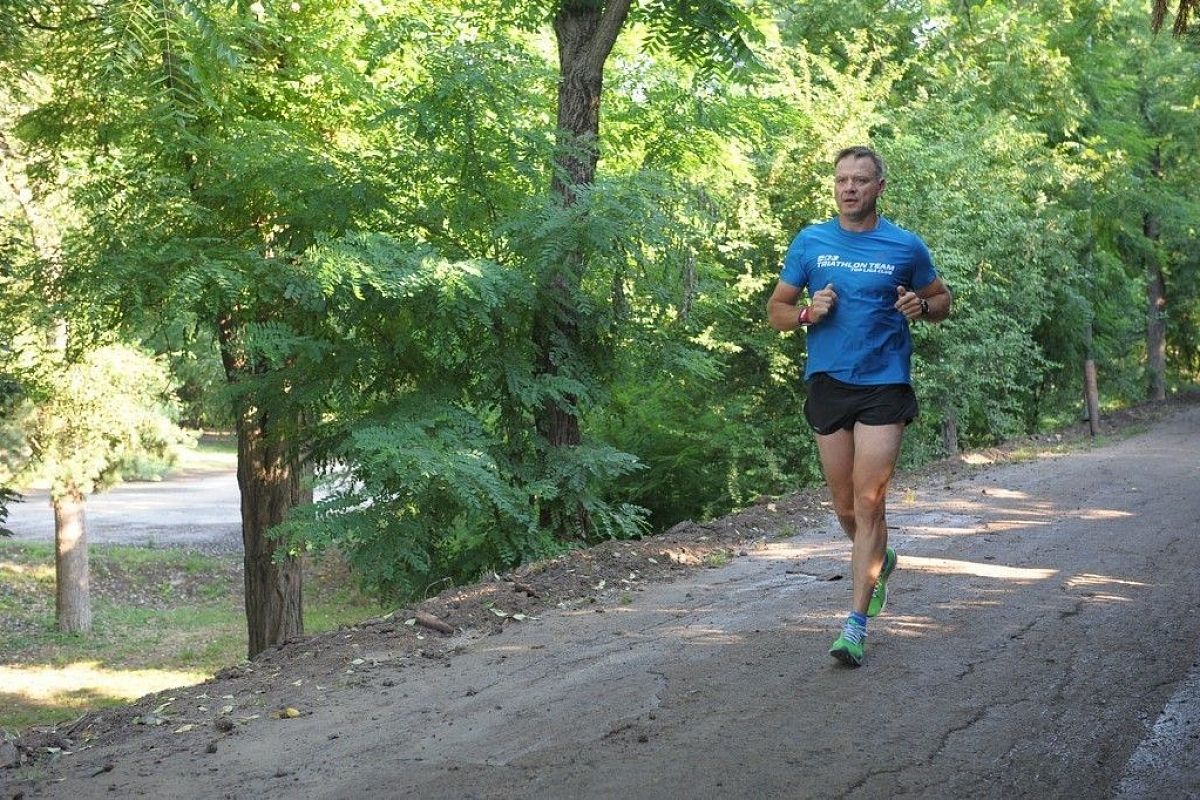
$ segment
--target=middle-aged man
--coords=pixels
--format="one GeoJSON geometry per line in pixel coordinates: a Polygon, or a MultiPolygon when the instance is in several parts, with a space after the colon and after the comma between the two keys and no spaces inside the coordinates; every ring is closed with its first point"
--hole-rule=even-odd
{"type": "Polygon", "coordinates": [[[910,384],[912,343],[909,325],[918,322],[940,322],[950,314],[951,294],[936,272],[925,242],[881,216],[876,204],[886,187],[884,160],[869,147],[844,148],[835,158],[834,194],[839,214],[831,220],[806,227],[796,235],[786,254],[779,281],[767,305],[769,325],[782,332],[807,327],[806,419],[816,435],[822,465],[838,520],[852,543],[853,607],[829,653],[846,665],[859,666],[864,660],[867,619],[881,613],[887,601],[887,580],[897,563],[896,551],[887,545],[886,494],[901,447],[904,429],[918,414],[917,401],[910,384]],[[810,303],[798,305],[804,291],[810,303]]]}

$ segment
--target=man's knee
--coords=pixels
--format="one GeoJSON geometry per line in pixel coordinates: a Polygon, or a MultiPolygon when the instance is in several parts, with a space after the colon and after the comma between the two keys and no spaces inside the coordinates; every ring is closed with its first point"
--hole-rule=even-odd
{"type": "Polygon", "coordinates": [[[854,517],[861,521],[865,519],[872,520],[884,516],[886,500],[886,486],[866,488],[856,492],[854,502],[854,517]]]}
{"type": "Polygon", "coordinates": [[[861,507],[877,507],[882,508],[885,503],[888,485],[885,483],[881,485],[873,482],[868,484],[860,484],[855,487],[854,496],[854,503],[856,508],[861,507]]]}

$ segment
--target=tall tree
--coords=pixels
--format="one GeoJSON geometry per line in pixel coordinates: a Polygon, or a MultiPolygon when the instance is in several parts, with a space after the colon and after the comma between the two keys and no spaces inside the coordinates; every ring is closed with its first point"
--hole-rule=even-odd
{"type": "MultiPolygon", "coordinates": [[[[629,13],[630,0],[602,3],[585,0],[567,0],[561,4],[554,19],[560,69],[556,122],[557,142],[552,193],[563,209],[570,209],[594,181],[599,152],[600,114],[604,66],[629,13]]],[[[560,366],[567,366],[572,348],[578,348],[581,327],[579,294],[587,257],[580,246],[566,251],[564,259],[539,276],[540,305],[546,312],[536,318],[534,334],[539,373],[552,380],[560,376],[560,366]]],[[[536,421],[537,431],[550,449],[576,447],[582,442],[577,393],[569,392],[547,398],[536,421]]],[[[554,527],[563,538],[587,537],[590,523],[579,507],[561,512],[556,520],[548,502],[542,512],[542,525],[554,527]]]]}
{"type": "Polygon", "coordinates": [[[56,621],[61,632],[87,633],[92,627],[89,587],[88,546],[85,512],[87,497],[120,481],[123,474],[148,457],[168,466],[183,438],[174,424],[175,405],[169,376],[161,363],[139,351],[121,345],[92,349],[73,362],[42,364],[40,379],[32,384],[14,419],[8,420],[28,443],[26,460],[16,474],[24,480],[35,474],[48,479],[55,523],[56,563],[56,621]]]}
{"type": "MultiPolygon", "coordinates": [[[[1149,398],[1155,400],[1164,400],[1166,396],[1167,376],[1166,345],[1166,285],[1161,258],[1161,222],[1158,209],[1148,209],[1143,213],[1142,231],[1147,241],[1145,262],[1146,276],[1146,341],[1148,388],[1149,398]]],[[[1161,181],[1163,177],[1161,150],[1156,147],[1149,155],[1147,170],[1149,180],[1156,182],[1161,181]]]]}
{"type": "Polygon", "coordinates": [[[179,3],[124,0],[99,6],[65,2],[37,22],[37,49],[27,59],[53,86],[54,96],[23,119],[23,130],[44,148],[47,159],[80,160],[88,165],[74,195],[87,220],[86,236],[78,236],[62,284],[76,300],[109,312],[119,324],[144,329],[156,314],[197,318],[219,344],[237,425],[249,654],[303,632],[301,563],[297,553],[281,548],[268,532],[306,497],[303,434],[306,394],[282,372],[280,337],[295,343],[316,317],[296,304],[296,260],[320,235],[341,232],[378,203],[355,149],[365,141],[351,130],[369,112],[370,94],[360,77],[371,15],[357,3],[335,1],[285,5],[194,1],[179,3]]]}
{"type": "MultiPolygon", "coordinates": [[[[1190,107],[1200,95],[1200,83],[1191,67],[1195,61],[1194,44],[1185,39],[1152,36],[1144,30],[1140,9],[1133,3],[1114,2],[1082,7],[1075,26],[1075,37],[1091,44],[1073,55],[1081,86],[1091,106],[1078,134],[1107,166],[1101,179],[1085,192],[1101,210],[1093,218],[1093,233],[1101,250],[1123,263],[1127,284],[1142,296],[1126,304],[1117,315],[1128,317],[1128,308],[1139,308],[1143,364],[1133,373],[1141,383],[1136,395],[1164,399],[1173,375],[1169,357],[1170,313],[1176,307],[1175,286],[1184,287],[1188,256],[1176,243],[1190,240],[1197,194],[1195,189],[1196,157],[1200,142],[1190,107]]],[[[1181,312],[1186,308],[1186,294],[1178,297],[1181,312]]]]}
{"type": "MultiPolygon", "coordinates": [[[[594,183],[600,153],[600,127],[605,65],[633,10],[651,28],[650,41],[686,62],[698,65],[707,74],[740,68],[747,69],[756,63],[748,42],[757,35],[749,16],[732,0],[705,0],[699,4],[665,0],[651,0],[634,8],[633,0],[562,0],[553,4],[553,25],[558,51],[559,80],[557,100],[555,169],[551,192],[562,209],[574,209],[594,183]]],[[[586,249],[575,244],[538,277],[541,312],[536,319],[534,335],[539,373],[551,384],[576,385],[589,381],[579,354],[593,343],[594,334],[584,316],[580,290],[588,268],[586,249]]],[[[578,392],[569,389],[551,394],[536,419],[536,427],[547,448],[549,462],[563,459],[563,452],[582,444],[578,392]]],[[[585,538],[592,534],[590,521],[581,505],[563,508],[547,502],[541,512],[542,525],[553,528],[562,539],[585,538]]]]}

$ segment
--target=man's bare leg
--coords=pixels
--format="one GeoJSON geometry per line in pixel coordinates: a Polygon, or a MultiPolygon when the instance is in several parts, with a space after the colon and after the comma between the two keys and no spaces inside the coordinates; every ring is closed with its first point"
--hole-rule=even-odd
{"type": "Polygon", "coordinates": [[[841,526],[852,542],[856,533],[856,518],[854,498],[854,481],[853,474],[855,458],[855,444],[853,431],[841,430],[831,434],[816,436],[817,443],[823,470],[830,493],[835,513],[841,526]]]}
{"type": "Polygon", "coordinates": [[[853,430],[853,447],[852,487],[854,530],[851,564],[853,580],[853,603],[855,611],[865,614],[876,582],[882,569],[887,541],[886,510],[886,495],[901,447],[904,425],[900,423],[888,425],[867,425],[858,423],[853,430]]]}

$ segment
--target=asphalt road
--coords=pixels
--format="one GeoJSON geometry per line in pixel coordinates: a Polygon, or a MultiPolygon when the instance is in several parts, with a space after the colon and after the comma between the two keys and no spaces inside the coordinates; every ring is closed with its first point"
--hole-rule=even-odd
{"type": "MultiPolygon", "coordinates": [[[[157,482],[134,482],[121,484],[109,491],[88,497],[85,515],[89,542],[96,544],[120,544],[157,547],[176,546],[213,550],[241,551],[240,497],[234,471],[205,471],[188,473],[157,482]]],[[[37,490],[26,494],[22,502],[10,505],[8,525],[18,541],[54,541],[54,518],[47,491],[37,490]]]]}

